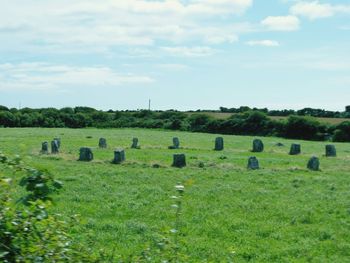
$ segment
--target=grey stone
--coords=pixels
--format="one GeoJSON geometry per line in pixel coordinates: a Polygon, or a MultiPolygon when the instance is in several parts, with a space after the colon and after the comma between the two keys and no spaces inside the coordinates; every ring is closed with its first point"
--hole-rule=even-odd
{"type": "Polygon", "coordinates": [[[174,167],[181,168],[186,166],[186,158],[185,154],[174,154],[173,157],[173,162],[172,166],[174,167]]]}
{"type": "Polygon", "coordinates": [[[257,158],[255,157],[251,157],[248,159],[248,163],[247,168],[253,170],[255,170],[260,169],[259,164],[259,162],[257,158]]]}
{"type": "Polygon", "coordinates": [[[263,142],[259,139],[255,139],[253,142],[253,147],[252,152],[263,152],[264,150],[264,146],[263,142]]]}
{"type": "Polygon", "coordinates": [[[61,139],[59,138],[55,138],[52,140],[57,141],[58,149],[62,148],[61,147],[61,139]]]}
{"type": "Polygon", "coordinates": [[[116,149],[114,152],[114,156],[113,163],[115,164],[119,164],[125,161],[126,159],[125,154],[125,150],[123,149],[116,149]]]}
{"type": "Polygon", "coordinates": [[[58,154],[59,152],[59,145],[57,140],[53,140],[52,142],[51,140],[51,153],[54,154],[58,154]]]}
{"type": "Polygon", "coordinates": [[[180,143],[178,138],[176,137],[174,137],[173,140],[173,145],[168,147],[170,149],[179,149],[180,147],[180,143]]]}
{"type": "Polygon", "coordinates": [[[337,156],[336,147],[333,145],[326,145],[325,149],[326,151],[326,157],[335,157],[337,156]]]}
{"type": "Polygon", "coordinates": [[[100,138],[99,141],[99,148],[107,148],[107,140],[104,138],[100,138]]]}
{"type": "Polygon", "coordinates": [[[133,138],[131,148],[134,149],[140,149],[140,146],[138,144],[138,138],[133,138]]]}
{"type": "Polygon", "coordinates": [[[44,154],[48,154],[49,152],[49,146],[48,142],[43,142],[42,145],[41,153],[44,154]]]}
{"type": "Polygon", "coordinates": [[[301,153],[301,145],[299,144],[292,144],[290,150],[289,154],[292,155],[297,155],[301,153]]]}
{"type": "Polygon", "coordinates": [[[213,150],[218,151],[222,151],[224,148],[224,139],[221,137],[217,137],[215,140],[215,149],[213,150]]]}
{"type": "Polygon", "coordinates": [[[307,165],[307,168],[310,170],[315,171],[319,171],[319,169],[320,163],[319,158],[315,157],[312,157],[309,161],[307,165]]]}
{"type": "Polygon", "coordinates": [[[93,154],[91,148],[86,147],[82,147],[81,149],[80,147],[80,152],[79,161],[84,161],[88,162],[93,160],[93,154]]]}

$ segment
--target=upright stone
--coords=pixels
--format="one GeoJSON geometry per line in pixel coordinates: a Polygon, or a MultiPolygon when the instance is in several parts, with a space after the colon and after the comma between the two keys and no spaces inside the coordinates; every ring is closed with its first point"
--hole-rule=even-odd
{"type": "Polygon", "coordinates": [[[260,169],[259,164],[259,162],[257,158],[255,157],[251,157],[248,159],[248,163],[247,168],[252,170],[256,170],[260,169]]]}
{"type": "Polygon", "coordinates": [[[336,157],[337,155],[336,149],[334,145],[326,145],[326,157],[336,157]]]}
{"type": "Polygon", "coordinates": [[[44,154],[48,154],[49,152],[49,146],[48,142],[43,142],[42,145],[41,153],[44,154]]]}
{"type": "Polygon", "coordinates": [[[170,149],[179,149],[180,145],[179,139],[176,137],[174,137],[173,140],[173,145],[168,147],[170,149]]]}
{"type": "Polygon", "coordinates": [[[93,160],[94,158],[94,156],[92,152],[91,148],[87,147],[81,147],[80,150],[79,161],[85,162],[89,162],[93,160]]]}
{"type": "Polygon", "coordinates": [[[290,153],[288,154],[293,155],[297,155],[301,153],[301,145],[299,144],[292,144],[290,149],[290,153]]]}
{"type": "Polygon", "coordinates": [[[307,165],[307,168],[310,170],[315,171],[319,171],[320,161],[319,163],[319,158],[315,157],[312,157],[309,161],[307,165]]]}
{"type": "Polygon", "coordinates": [[[60,149],[61,145],[61,139],[59,138],[55,138],[52,140],[57,141],[58,149],[60,149]]]}
{"type": "Polygon", "coordinates": [[[100,138],[99,141],[99,148],[107,148],[107,142],[105,138],[100,138]]]}
{"type": "Polygon", "coordinates": [[[59,145],[57,140],[53,140],[52,142],[51,140],[51,153],[54,154],[58,154],[59,152],[59,145]]]}
{"type": "Polygon", "coordinates": [[[224,139],[221,137],[217,137],[215,141],[215,151],[222,151],[224,148],[224,139]]]}
{"type": "Polygon", "coordinates": [[[263,152],[264,150],[264,146],[263,142],[259,139],[255,139],[253,142],[253,148],[252,152],[263,152]]]}
{"type": "Polygon", "coordinates": [[[186,159],[185,154],[174,154],[173,157],[173,162],[172,166],[174,167],[181,168],[186,166],[186,159]]]}
{"type": "Polygon", "coordinates": [[[119,164],[125,161],[126,157],[125,159],[125,153],[124,149],[116,149],[114,152],[114,158],[113,163],[115,164],[119,164]]]}
{"type": "Polygon", "coordinates": [[[133,138],[131,148],[134,149],[140,149],[140,146],[138,144],[138,138],[133,138]]]}

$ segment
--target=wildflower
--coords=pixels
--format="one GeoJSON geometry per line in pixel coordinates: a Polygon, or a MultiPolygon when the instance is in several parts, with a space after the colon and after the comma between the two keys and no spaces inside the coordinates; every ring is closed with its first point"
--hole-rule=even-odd
{"type": "Polygon", "coordinates": [[[184,192],[185,187],[182,185],[176,185],[175,187],[177,191],[181,193],[184,192]]]}

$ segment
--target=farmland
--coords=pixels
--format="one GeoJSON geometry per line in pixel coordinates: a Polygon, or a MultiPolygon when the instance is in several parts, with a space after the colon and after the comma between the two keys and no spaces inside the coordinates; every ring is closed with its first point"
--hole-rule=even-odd
{"type": "MultiPolygon", "coordinates": [[[[81,222],[70,229],[75,241],[90,247],[97,253],[101,249],[111,253],[115,251],[116,256],[125,259],[132,255],[139,255],[149,248],[155,262],[161,259],[160,250],[174,239],[169,231],[174,228],[175,216],[171,196],[176,194],[174,186],[179,182],[185,186],[179,229],[179,253],[185,262],[225,262],[232,259],[237,262],[347,262],[350,256],[350,143],[335,143],[338,153],[336,158],[324,158],[325,142],[296,141],[302,145],[302,154],[297,156],[288,155],[289,146],[293,141],[274,137],[262,138],[266,148],[263,153],[250,153],[254,137],[224,135],[225,150],[221,152],[213,151],[216,134],[209,134],[137,129],[48,129],[29,128],[25,129],[0,129],[0,151],[12,156],[18,154],[22,156],[23,161],[37,168],[48,170],[65,185],[60,194],[54,196],[55,204],[52,210],[67,217],[79,213],[81,222]],[[41,142],[51,140],[55,137],[61,137],[62,147],[59,155],[39,155],[41,142]],[[93,147],[94,160],[88,163],[76,161],[81,146],[93,147]],[[171,167],[173,153],[186,153],[187,167],[180,169],[171,167]],[[120,165],[111,164],[114,148],[126,149],[126,162],[120,165]],[[306,163],[312,155],[319,156],[321,163],[321,171],[313,172],[306,170],[306,163]],[[261,169],[256,171],[246,170],[247,159],[253,155],[259,158],[261,169]],[[179,137],[182,149],[168,150],[174,136],[179,137]],[[141,150],[129,149],[133,136],[139,139],[141,150]],[[97,147],[100,136],[107,139],[108,149],[101,149],[97,147]],[[280,142],[285,146],[276,146],[280,142]]],[[[0,176],[9,175],[7,170],[0,169],[0,176]]],[[[16,195],[20,196],[22,191],[18,188],[16,195]]]]}

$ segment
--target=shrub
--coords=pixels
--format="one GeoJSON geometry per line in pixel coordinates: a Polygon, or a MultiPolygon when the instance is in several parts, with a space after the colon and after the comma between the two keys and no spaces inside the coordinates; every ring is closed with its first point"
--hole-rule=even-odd
{"type": "Polygon", "coordinates": [[[6,167],[14,168],[17,171],[25,171],[27,175],[22,178],[21,183],[29,193],[25,198],[21,198],[26,206],[23,206],[12,201],[11,196],[13,189],[13,185],[12,180],[8,179],[0,178],[0,261],[5,263],[20,262],[97,262],[97,258],[95,258],[87,251],[83,251],[82,248],[73,243],[68,233],[71,225],[57,215],[50,215],[48,211],[51,204],[50,199],[50,194],[54,191],[61,187],[61,184],[53,179],[52,175],[46,175],[45,171],[40,171],[33,168],[24,167],[19,158],[12,160],[0,153],[0,163],[6,167]]]}
{"type": "Polygon", "coordinates": [[[350,121],[349,121],[341,123],[337,126],[334,132],[333,139],[333,141],[338,142],[350,142],[350,121]]]}

